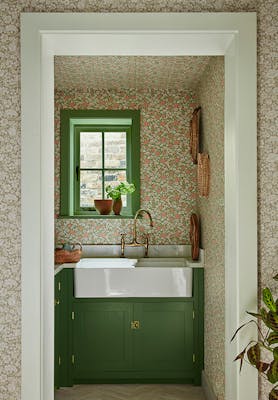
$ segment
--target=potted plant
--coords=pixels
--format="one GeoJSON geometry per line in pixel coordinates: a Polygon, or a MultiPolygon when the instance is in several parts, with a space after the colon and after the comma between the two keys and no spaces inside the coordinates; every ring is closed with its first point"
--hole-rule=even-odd
{"type": "Polygon", "coordinates": [[[110,199],[94,199],[94,204],[96,209],[100,214],[101,215],[109,215],[112,209],[112,200],[110,199]]]}
{"type": "MultiPolygon", "coordinates": [[[[254,322],[257,326],[259,339],[256,341],[252,341],[236,356],[235,361],[240,359],[240,371],[242,367],[243,361],[247,362],[258,370],[259,373],[273,385],[269,393],[269,400],[278,400],[278,299],[274,300],[271,292],[269,288],[264,288],[262,293],[263,301],[267,309],[263,306],[258,313],[246,312],[261,321],[261,325],[256,320],[251,320],[239,327],[236,331],[231,340],[232,341],[240,330],[247,325],[254,322]]],[[[278,280],[278,273],[273,279],[278,280]]]]}
{"type": "Polygon", "coordinates": [[[120,214],[122,207],[122,201],[121,196],[126,194],[133,193],[135,190],[135,186],[132,182],[131,184],[127,182],[122,182],[113,188],[111,185],[106,186],[105,190],[107,194],[107,197],[113,199],[113,210],[115,215],[120,215],[120,214]]]}

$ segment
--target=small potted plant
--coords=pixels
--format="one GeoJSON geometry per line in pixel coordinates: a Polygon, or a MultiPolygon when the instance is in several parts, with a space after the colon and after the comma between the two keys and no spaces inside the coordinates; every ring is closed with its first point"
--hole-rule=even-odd
{"type": "Polygon", "coordinates": [[[135,190],[135,185],[131,183],[131,184],[127,182],[121,182],[120,184],[114,187],[110,185],[106,186],[105,190],[107,194],[107,197],[113,199],[113,211],[115,215],[120,215],[120,214],[122,207],[122,201],[121,196],[124,195],[133,193],[135,190]]]}
{"type": "Polygon", "coordinates": [[[94,199],[94,204],[97,211],[98,211],[100,215],[109,215],[112,209],[112,200],[110,199],[94,199]]]}

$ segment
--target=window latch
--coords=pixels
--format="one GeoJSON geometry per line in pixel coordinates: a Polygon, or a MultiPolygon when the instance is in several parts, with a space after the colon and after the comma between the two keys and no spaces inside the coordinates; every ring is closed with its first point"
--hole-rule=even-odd
{"type": "Polygon", "coordinates": [[[79,181],[79,166],[76,166],[76,180],[79,181]]]}

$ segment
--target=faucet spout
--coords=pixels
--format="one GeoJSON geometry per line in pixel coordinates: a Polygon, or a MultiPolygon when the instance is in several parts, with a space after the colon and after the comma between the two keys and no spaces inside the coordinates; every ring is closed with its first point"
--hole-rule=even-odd
{"type": "Polygon", "coordinates": [[[145,213],[146,213],[149,219],[150,228],[151,227],[153,227],[153,221],[150,212],[144,209],[139,209],[136,213],[134,218],[133,229],[133,235],[132,242],[127,244],[125,242],[125,234],[121,234],[121,257],[124,257],[124,252],[125,246],[134,247],[141,247],[139,246],[145,247],[145,257],[149,256],[148,255],[149,241],[149,234],[148,232],[145,236],[146,241],[143,243],[138,242],[137,237],[137,221],[140,214],[145,213]]]}
{"type": "Polygon", "coordinates": [[[145,213],[149,217],[150,227],[153,227],[153,222],[152,217],[149,211],[144,209],[139,209],[136,213],[134,218],[133,233],[133,238],[132,242],[135,244],[137,244],[138,243],[137,238],[137,221],[140,214],[145,213]]]}

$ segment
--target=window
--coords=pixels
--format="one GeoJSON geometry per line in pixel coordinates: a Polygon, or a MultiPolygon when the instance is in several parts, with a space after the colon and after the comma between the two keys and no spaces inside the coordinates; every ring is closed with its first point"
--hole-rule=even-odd
{"type": "Polygon", "coordinates": [[[140,179],[139,175],[140,145],[139,134],[140,112],[132,110],[112,111],[78,110],[61,110],[61,195],[60,216],[88,217],[99,216],[94,207],[94,198],[105,198],[105,188],[108,184],[115,185],[125,180],[136,185],[136,191],[131,195],[123,196],[123,205],[122,216],[133,216],[140,205],[140,179]]]}

